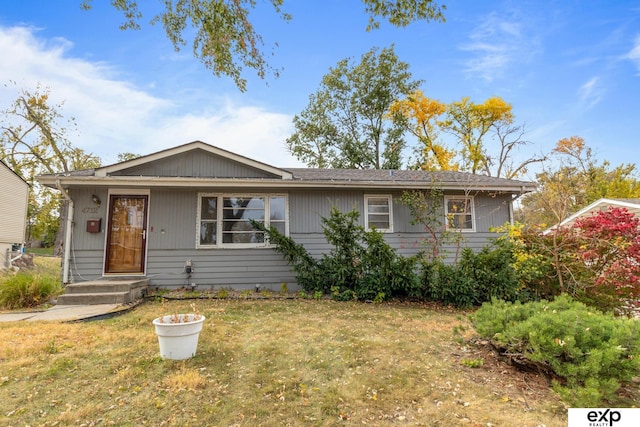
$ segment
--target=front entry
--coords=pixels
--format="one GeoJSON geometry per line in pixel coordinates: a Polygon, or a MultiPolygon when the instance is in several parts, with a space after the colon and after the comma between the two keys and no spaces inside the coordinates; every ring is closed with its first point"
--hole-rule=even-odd
{"type": "Polygon", "coordinates": [[[106,249],[105,274],[144,274],[146,246],[147,212],[148,195],[110,195],[106,249]]]}

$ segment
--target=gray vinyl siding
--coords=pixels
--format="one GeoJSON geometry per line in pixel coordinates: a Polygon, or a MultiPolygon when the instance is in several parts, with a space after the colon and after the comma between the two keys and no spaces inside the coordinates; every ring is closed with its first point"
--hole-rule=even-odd
{"type": "MultiPolygon", "coordinates": [[[[227,287],[239,289],[246,288],[253,289],[257,283],[263,288],[278,290],[284,282],[290,290],[296,289],[295,278],[283,257],[271,248],[196,249],[197,196],[207,189],[186,189],[182,190],[152,189],[149,195],[149,213],[147,237],[147,275],[152,287],[173,288],[196,283],[201,289],[227,287]],[[190,278],[183,272],[186,260],[192,260],[194,272],[190,278]]],[[[393,198],[394,232],[385,234],[385,239],[404,256],[416,255],[427,236],[422,227],[410,225],[410,216],[407,208],[399,203],[400,192],[366,192],[359,190],[320,190],[316,191],[288,191],[290,236],[297,242],[303,244],[313,256],[319,257],[331,249],[322,234],[321,217],[328,217],[333,203],[343,212],[356,208],[363,213],[365,194],[391,194],[393,198]]],[[[108,197],[107,189],[88,188],[71,192],[75,202],[75,215],[71,267],[72,281],[92,280],[102,277],[108,197]],[[100,233],[86,233],[86,220],[102,218],[102,229],[100,233]],[[101,206],[96,206],[91,199],[93,193],[102,200],[101,206]]],[[[490,227],[501,225],[509,220],[509,197],[477,194],[475,198],[476,233],[462,233],[464,241],[461,246],[467,246],[477,251],[496,235],[488,232],[490,227]]],[[[449,262],[454,261],[457,247],[448,247],[441,250],[449,262]]],[[[365,224],[362,214],[359,223],[365,224]]]]}
{"type": "Polygon", "coordinates": [[[149,206],[148,237],[147,243],[150,249],[157,250],[169,250],[195,248],[196,238],[197,192],[189,191],[155,190],[151,192],[149,206]]]}
{"type": "Polygon", "coordinates": [[[195,283],[202,289],[216,288],[253,289],[257,283],[264,289],[280,290],[282,283],[287,283],[288,289],[295,290],[295,278],[289,267],[280,254],[269,248],[256,248],[252,249],[212,249],[204,250],[186,249],[164,250],[150,250],[148,254],[148,272],[147,276],[153,286],[174,288],[195,283]],[[192,260],[193,272],[190,279],[185,273],[183,269],[186,260],[192,260]]]}
{"type": "Polygon", "coordinates": [[[89,250],[91,249],[79,250],[74,248],[71,253],[70,266],[70,279],[72,283],[95,280],[102,278],[103,264],[103,250],[89,250]]]}
{"type": "Polygon", "coordinates": [[[80,252],[89,251],[93,251],[100,256],[100,263],[99,272],[101,275],[102,269],[102,254],[105,244],[105,232],[107,216],[108,202],[108,194],[106,189],[90,188],[85,188],[81,189],[74,189],[69,193],[74,201],[74,211],[72,251],[80,252]],[[87,233],[86,228],[87,220],[101,219],[101,228],[99,233],[87,233]],[[93,195],[97,196],[101,202],[100,205],[96,205],[92,199],[93,195]]]}
{"type": "MultiPolygon", "coordinates": [[[[360,191],[337,190],[333,191],[320,190],[316,191],[295,192],[289,192],[290,233],[322,233],[321,218],[329,216],[333,204],[342,212],[348,212],[355,208],[362,212],[364,200],[364,193],[360,191]]],[[[360,225],[365,225],[362,216],[359,221],[360,225]]]]}
{"type": "MultiPolygon", "coordinates": [[[[462,233],[462,240],[459,246],[450,244],[444,246],[440,248],[440,254],[446,263],[451,263],[456,262],[463,248],[467,247],[472,249],[474,252],[478,252],[490,242],[494,238],[498,236],[495,232],[476,232],[474,233],[462,233]]],[[[430,247],[424,245],[428,242],[429,236],[425,233],[391,233],[385,235],[385,239],[392,247],[396,248],[398,254],[405,256],[412,256],[423,250],[430,252],[430,247]]]]}
{"type": "MultiPolygon", "coordinates": [[[[334,190],[336,191],[317,191],[289,192],[290,220],[290,233],[322,233],[321,218],[329,216],[332,205],[336,205],[341,212],[348,212],[355,208],[361,213],[359,224],[364,226],[364,196],[373,194],[388,195],[393,196],[393,231],[401,233],[419,233],[424,231],[424,227],[418,224],[412,226],[410,210],[400,202],[401,192],[380,192],[346,191],[334,190]]],[[[474,194],[476,226],[477,233],[489,232],[491,228],[502,225],[510,220],[509,213],[510,195],[494,195],[474,194]]],[[[444,210],[440,211],[444,221],[444,210]]]]}
{"type": "Polygon", "coordinates": [[[274,178],[274,176],[263,171],[206,152],[198,149],[147,164],[122,170],[114,173],[111,175],[140,176],[187,177],[197,177],[240,178],[274,178]]]}
{"type": "Polygon", "coordinates": [[[511,195],[491,195],[479,194],[474,197],[476,221],[476,230],[478,233],[489,232],[493,227],[501,226],[510,221],[510,213],[511,195]]]}

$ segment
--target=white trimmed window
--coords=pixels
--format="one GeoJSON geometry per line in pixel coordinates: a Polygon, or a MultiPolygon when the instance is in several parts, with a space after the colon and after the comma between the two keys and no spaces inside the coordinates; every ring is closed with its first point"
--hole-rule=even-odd
{"type": "Polygon", "coordinates": [[[473,197],[457,196],[445,196],[445,216],[447,229],[451,230],[466,231],[471,232],[475,231],[475,225],[474,202],[473,197]]]}
{"type": "Polygon", "coordinates": [[[199,193],[198,198],[197,239],[197,248],[242,247],[259,247],[266,246],[268,242],[264,233],[254,228],[249,220],[254,220],[268,226],[273,226],[284,235],[288,235],[288,207],[286,195],[270,194],[242,194],[236,195],[224,194],[199,193]]]}
{"type": "Polygon", "coordinates": [[[392,200],[392,196],[388,195],[365,195],[365,226],[366,230],[375,229],[382,232],[393,232],[392,200]]]}

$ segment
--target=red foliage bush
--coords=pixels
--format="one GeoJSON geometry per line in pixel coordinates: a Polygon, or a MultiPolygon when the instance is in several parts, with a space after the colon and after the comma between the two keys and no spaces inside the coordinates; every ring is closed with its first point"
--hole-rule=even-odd
{"type": "Polygon", "coordinates": [[[611,207],[606,211],[597,212],[588,217],[578,219],[567,232],[571,233],[575,243],[574,249],[577,251],[575,259],[580,261],[582,265],[574,265],[571,269],[576,277],[580,277],[586,301],[605,309],[615,309],[625,311],[632,310],[640,305],[640,219],[626,209],[611,207]]]}

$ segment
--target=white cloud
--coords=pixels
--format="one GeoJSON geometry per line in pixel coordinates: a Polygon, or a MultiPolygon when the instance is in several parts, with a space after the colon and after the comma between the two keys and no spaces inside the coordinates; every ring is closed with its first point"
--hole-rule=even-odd
{"type": "Polygon", "coordinates": [[[496,77],[500,77],[508,67],[518,62],[525,63],[529,62],[531,57],[538,50],[536,38],[529,34],[523,35],[523,25],[514,18],[501,18],[495,12],[483,18],[482,23],[470,34],[468,43],[460,46],[461,50],[471,52],[473,56],[466,61],[466,72],[473,75],[477,75],[488,82],[492,82],[496,77]]]}
{"type": "Polygon", "coordinates": [[[640,35],[638,35],[635,40],[635,45],[627,55],[626,58],[630,60],[635,63],[635,64],[638,69],[638,73],[640,76],[640,35]]]}
{"type": "Polygon", "coordinates": [[[302,166],[297,161],[286,154],[284,140],[291,132],[291,118],[287,115],[267,112],[257,107],[251,106],[237,106],[228,104],[210,113],[190,114],[169,118],[163,125],[154,130],[150,136],[146,151],[151,152],[158,150],[157,143],[166,147],[177,145],[175,141],[189,142],[199,140],[219,147],[274,166],[302,166]]]}
{"type": "Polygon", "coordinates": [[[200,140],[257,160],[277,166],[300,166],[284,149],[284,140],[291,132],[291,116],[266,111],[259,107],[233,104],[228,100],[210,102],[205,106],[185,102],[184,93],[176,94],[177,99],[165,99],[147,92],[120,78],[116,68],[104,63],[87,61],[71,55],[73,44],[65,39],[45,40],[38,38],[38,29],[26,27],[0,27],[0,50],[6,59],[0,69],[0,82],[5,83],[0,89],[0,109],[8,108],[17,97],[16,86],[5,84],[15,80],[18,89],[34,90],[38,84],[49,88],[51,101],[55,103],[64,102],[61,112],[64,117],[76,119],[80,135],[67,135],[74,145],[98,155],[108,164],[116,161],[118,153],[131,152],[143,155],[195,140],[200,140]],[[180,108],[189,104],[190,110],[180,108]]]}
{"type": "Polygon", "coordinates": [[[603,90],[600,84],[599,85],[600,79],[597,77],[592,77],[578,89],[578,95],[579,99],[583,105],[587,108],[591,108],[597,104],[602,100],[603,94],[603,90]]]}

